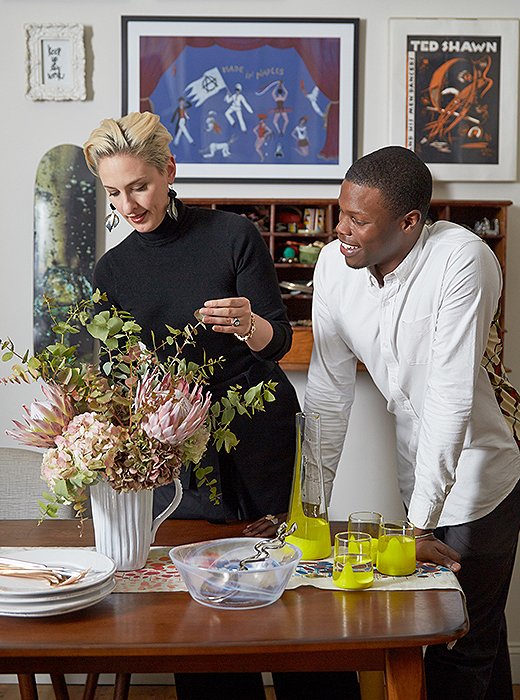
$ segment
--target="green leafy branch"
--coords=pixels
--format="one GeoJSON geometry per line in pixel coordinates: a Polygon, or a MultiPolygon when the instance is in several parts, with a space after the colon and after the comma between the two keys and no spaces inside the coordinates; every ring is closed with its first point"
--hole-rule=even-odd
{"type": "Polygon", "coordinates": [[[217,450],[224,448],[228,454],[238,443],[238,439],[229,427],[236,415],[245,415],[251,418],[256,411],[265,411],[265,404],[274,401],[277,381],[262,382],[250,388],[243,394],[241,393],[242,387],[238,385],[231,387],[221,399],[213,403],[210,410],[210,419],[212,430],[213,440],[217,450]]]}

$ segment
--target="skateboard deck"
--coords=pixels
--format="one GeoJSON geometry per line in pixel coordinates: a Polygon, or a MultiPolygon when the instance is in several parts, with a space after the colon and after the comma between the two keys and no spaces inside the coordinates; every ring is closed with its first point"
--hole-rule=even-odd
{"type": "MultiPolygon", "coordinates": [[[[92,292],[91,283],[95,260],[96,236],[96,188],[95,177],[86,166],[81,147],[65,144],[53,147],[42,157],[38,166],[35,181],[34,210],[34,298],[33,333],[34,351],[39,352],[49,343],[55,342],[55,336],[52,330],[53,323],[44,301],[44,294],[57,302],[56,317],[60,320],[65,319],[68,307],[83,298],[88,298],[92,292]]],[[[84,329],[67,340],[78,346],[79,355],[86,360],[92,359],[94,345],[92,337],[84,329]]]]}

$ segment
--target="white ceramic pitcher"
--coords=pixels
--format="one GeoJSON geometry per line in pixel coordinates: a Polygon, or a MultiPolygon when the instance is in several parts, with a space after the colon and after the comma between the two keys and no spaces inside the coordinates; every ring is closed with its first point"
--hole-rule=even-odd
{"type": "Polygon", "coordinates": [[[173,501],[153,520],[153,489],[146,489],[138,491],[118,492],[103,480],[90,488],[90,494],[96,550],[109,557],[115,562],[117,570],[122,571],[136,570],[144,567],[152,544],[159,526],[178,506],[182,497],[182,484],[177,478],[172,482],[176,486],[173,501]]]}

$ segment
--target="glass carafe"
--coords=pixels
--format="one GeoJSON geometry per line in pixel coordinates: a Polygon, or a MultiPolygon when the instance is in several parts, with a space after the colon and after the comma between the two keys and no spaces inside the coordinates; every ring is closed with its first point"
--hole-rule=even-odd
{"type": "Polygon", "coordinates": [[[286,540],[302,550],[303,560],[328,558],[331,553],[331,538],[325,496],[323,473],[321,461],[320,430],[320,417],[318,413],[302,412],[296,414],[296,452],[291,497],[287,521],[289,525],[296,522],[298,530],[286,540]]]}

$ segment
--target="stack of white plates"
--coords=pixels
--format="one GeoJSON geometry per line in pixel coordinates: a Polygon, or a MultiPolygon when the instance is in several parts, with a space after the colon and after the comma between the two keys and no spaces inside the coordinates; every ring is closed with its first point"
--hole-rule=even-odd
{"type": "Polygon", "coordinates": [[[83,609],[99,602],[111,593],[115,586],[115,563],[104,555],[92,550],[75,548],[57,548],[25,549],[0,548],[0,557],[7,557],[30,562],[65,568],[74,573],[88,569],[88,573],[77,582],[61,587],[52,587],[43,581],[12,577],[0,576],[0,614],[5,616],[36,617],[50,616],[83,609]]]}

